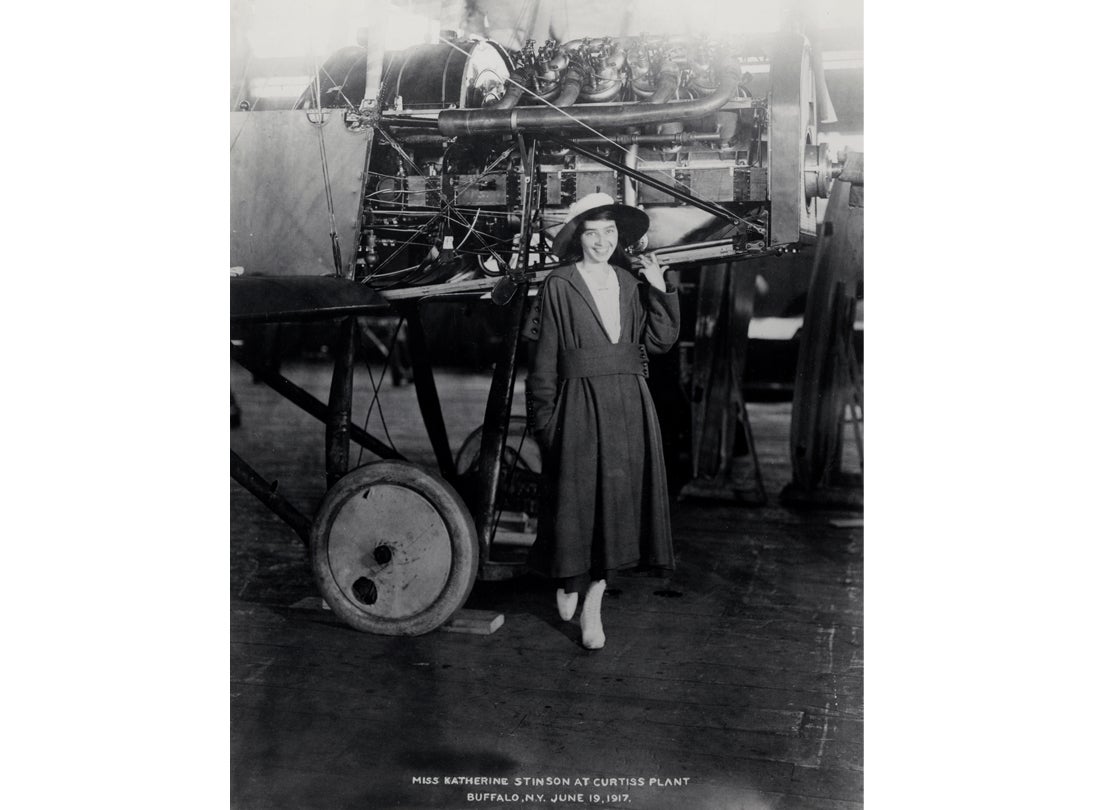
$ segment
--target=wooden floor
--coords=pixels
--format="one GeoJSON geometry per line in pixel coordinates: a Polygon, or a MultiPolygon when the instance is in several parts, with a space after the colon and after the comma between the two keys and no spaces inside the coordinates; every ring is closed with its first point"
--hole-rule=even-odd
{"type": "MultiPolygon", "coordinates": [[[[786,443],[790,404],[749,405],[768,492],[769,505],[757,508],[674,502],[672,519],[679,567],[669,580],[623,576],[603,604],[607,648],[591,653],[579,647],[579,626],[558,620],[549,586],[534,579],[477,585],[469,606],[503,612],[505,625],[490,637],[436,632],[415,639],[358,634],[320,608],[303,547],[289,528],[231,481],[231,700],[232,806],[238,810],[330,808],[491,808],[564,806],[736,810],[835,810],[862,807],[863,713],[862,529],[833,526],[853,512],[791,511],[778,505],[779,490],[789,479],[786,443]],[[447,777],[484,778],[482,784],[443,784],[447,777]]],[[[324,493],[323,426],[233,367],[230,384],[243,412],[243,426],[232,433],[232,446],[299,508],[311,515],[324,493]]],[[[411,387],[393,388],[386,379],[380,394],[389,434],[399,451],[435,469],[411,387]]],[[[453,448],[480,423],[489,377],[440,373],[438,381],[453,448]]],[[[328,365],[300,363],[283,372],[322,399],[327,398],[328,365]]],[[[356,420],[363,425],[372,387],[362,366],[357,379],[356,420]]],[[[368,429],[383,436],[376,410],[368,429]]]]}

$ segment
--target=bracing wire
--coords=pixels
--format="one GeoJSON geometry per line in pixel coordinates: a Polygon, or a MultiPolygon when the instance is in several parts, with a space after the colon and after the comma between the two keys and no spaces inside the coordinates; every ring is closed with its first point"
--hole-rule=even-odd
{"type": "MultiPolygon", "coordinates": [[[[345,104],[350,108],[354,108],[355,106],[343,91],[343,84],[337,85],[336,81],[325,67],[321,65],[320,70],[324,72],[328,79],[332,82],[332,86],[329,91],[336,90],[343,99],[345,104]]],[[[319,107],[323,106],[320,99],[319,86],[318,88],[318,105],[319,107]]]]}
{"type": "Polygon", "coordinates": [[[394,252],[377,267],[367,278],[373,278],[390,262],[398,255],[402,249],[412,244],[416,237],[421,234],[436,221],[440,218],[441,213],[434,216],[426,222],[405,242],[396,248],[394,252]]]}
{"type": "MultiPolygon", "coordinates": [[[[559,107],[548,100],[529,92],[527,88],[515,81],[511,76],[506,76],[506,81],[518,87],[525,93],[551,108],[561,113],[578,125],[587,130],[625,155],[629,154],[629,150],[589,125],[579,120],[564,108],[559,107]]],[[[690,192],[690,186],[677,178],[668,170],[661,168],[661,165],[639,157],[637,162],[653,169],[657,173],[671,180],[674,185],[681,186],[690,192]]],[[[441,39],[440,41],[465,54],[454,43],[441,39]]],[[[751,222],[731,213],[736,218],[755,228],[751,222]]]]}
{"type": "MultiPolygon", "coordinates": [[[[475,226],[481,213],[480,207],[475,214],[473,220],[467,233],[459,243],[453,248],[457,252],[462,247],[469,238],[469,236],[475,232],[475,226]]],[[[481,236],[481,231],[477,233],[481,236]]]]}
{"type": "MultiPolygon", "coordinates": [[[[367,432],[370,421],[376,402],[385,434],[391,448],[396,452],[396,448],[388,430],[379,396],[381,383],[384,379],[389,367],[400,331],[404,323],[404,316],[401,316],[395,329],[388,348],[386,357],[377,384],[375,383],[372,371],[369,363],[366,364],[373,391],[373,397],[364,420],[363,427],[364,432],[367,432]]],[[[364,448],[360,444],[357,466],[362,463],[362,456],[364,448]]]]}
{"type": "MultiPolygon", "coordinates": [[[[507,265],[488,240],[503,245],[507,240],[477,229],[476,225],[479,217],[506,216],[505,212],[485,212],[480,208],[465,208],[456,204],[461,194],[488,175],[514,152],[514,146],[510,146],[489,165],[455,193],[452,201],[443,200],[442,210],[421,212],[398,208],[404,216],[429,216],[428,220],[422,225],[377,268],[367,277],[375,280],[413,273],[419,268],[423,269],[423,263],[388,273],[379,272],[404,248],[414,243],[417,237],[439,221],[440,216],[466,227],[467,232],[455,250],[464,246],[471,236],[477,236],[478,240],[501,266],[507,265]],[[473,222],[466,218],[463,213],[473,213],[473,222]]],[[[630,153],[625,147],[589,125],[579,120],[568,111],[532,93],[507,75],[506,80],[549,107],[557,111],[625,155],[630,153]]],[[[390,197],[389,204],[401,206],[401,198],[407,199],[414,191],[396,189],[378,189],[367,197],[384,204],[382,197],[390,197]]],[[[691,189],[684,183],[659,164],[640,158],[638,163],[671,180],[673,184],[691,189]]],[[[381,130],[382,136],[416,172],[421,171],[387,131],[381,130]]],[[[446,40],[440,40],[464,55],[468,55],[456,45],[446,40]]],[[[731,216],[755,228],[750,221],[731,212],[731,216]]],[[[396,175],[385,175],[378,172],[379,177],[401,179],[396,175]]],[[[401,231],[408,232],[407,228],[393,228],[401,231]]]]}
{"type": "MultiPolygon", "coordinates": [[[[528,89],[508,76],[505,80],[519,88],[539,102],[561,113],[578,125],[625,154],[629,153],[627,149],[591,126],[579,120],[564,108],[557,106],[550,101],[528,91],[528,89]]],[[[687,187],[687,185],[678,180],[669,172],[660,168],[660,164],[655,164],[640,157],[638,162],[657,167],[657,171],[670,179],[677,184],[687,187]]],[[[440,40],[451,47],[463,53],[460,48],[447,40],[440,40]]]]}
{"type": "MultiPolygon", "coordinates": [[[[393,440],[390,434],[380,401],[378,409],[380,421],[383,427],[383,431],[391,448],[396,451],[393,440]]],[[[375,381],[372,369],[368,363],[367,368],[369,377],[376,396],[384,379],[384,374],[380,374],[378,381],[375,381]]],[[[388,361],[386,365],[388,368],[388,361]]]]}
{"type": "MultiPolygon", "coordinates": [[[[467,232],[459,246],[465,243],[471,235],[475,235],[484,247],[502,266],[506,264],[489,240],[502,245],[508,241],[475,228],[477,219],[482,213],[482,208],[462,209],[453,202],[443,201],[443,210],[412,212],[399,208],[403,215],[414,214],[430,218],[414,231],[407,241],[398,247],[372,272],[366,278],[373,281],[399,276],[402,280],[406,280],[407,276],[422,265],[419,264],[387,273],[380,272],[406,247],[415,244],[415,240],[442,217],[455,220],[466,227],[467,232]],[[463,210],[473,211],[475,221],[471,222],[463,216],[463,210]]],[[[493,162],[457,191],[454,196],[456,201],[461,194],[488,175],[514,152],[514,146],[508,146],[493,162]]],[[[401,189],[378,189],[367,197],[373,199],[375,195],[406,196],[414,192],[401,189]]],[[[376,176],[395,180],[404,179],[397,175],[385,175],[375,172],[376,176]]],[[[506,211],[494,214],[502,217],[506,216],[506,211]]],[[[401,154],[407,162],[408,157],[401,154]]]]}
{"type": "MultiPolygon", "coordinates": [[[[319,123],[316,127],[319,139],[322,175],[329,223],[329,230],[335,274],[339,276],[342,271],[342,261],[332,193],[332,185],[329,171],[324,136],[324,113],[320,110],[319,123]]],[[[315,88],[319,104],[320,98],[320,68],[315,60],[315,88]]]]}

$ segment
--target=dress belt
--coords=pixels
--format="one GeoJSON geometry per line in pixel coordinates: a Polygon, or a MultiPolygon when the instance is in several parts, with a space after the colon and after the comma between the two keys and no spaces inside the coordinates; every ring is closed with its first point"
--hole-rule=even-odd
{"type": "Polygon", "coordinates": [[[559,353],[558,364],[559,377],[563,379],[580,378],[624,374],[648,377],[648,356],[644,345],[633,343],[617,343],[606,347],[564,350],[559,353]]]}

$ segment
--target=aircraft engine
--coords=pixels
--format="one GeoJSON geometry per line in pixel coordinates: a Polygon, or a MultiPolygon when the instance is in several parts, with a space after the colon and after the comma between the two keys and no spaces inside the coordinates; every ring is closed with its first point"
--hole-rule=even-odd
{"type": "MultiPolygon", "coordinates": [[[[532,41],[516,52],[486,40],[452,40],[385,54],[375,99],[368,97],[366,48],[346,48],[331,56],[296,106],[307,113],[342,108],[348,129],[373,128],[355,241],[354,276],[382,289],[435,283],[464,274],[500,274],[515,266],[521,217],[533,201],[538,229],[553,229],[573,201],[597,190],[647,210],[651,219],[648,249],[722,241],[726,250],[751,252],[795,244],[816,233],[818,200],[827,196],[830,179],[840,170],[817,139],[817,95],[808,40],[790,36],[759,46],[695,37],[639,36],[532,41]],[[535,181],[535,194],[525,199],[526,177],[535,181]],[[525,144],[537,142],[533,163],[525,144]]],[[[528,250],[554,260],[536,233],[528,250]]]]}

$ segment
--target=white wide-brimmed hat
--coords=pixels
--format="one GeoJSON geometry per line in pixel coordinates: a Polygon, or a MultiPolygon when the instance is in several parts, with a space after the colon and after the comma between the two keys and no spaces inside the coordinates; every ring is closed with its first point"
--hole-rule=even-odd
{"type": "Polygon", "coordinates": [[[646,213],[634,207],[617,203],[611,195],[601,192],[593,192],[574,202],[568,209],[566,222],[553,238],[553,253],[563,260],[578,229],[583,222],[605,212],[609,212],[617,224],[619,235],[619,244],[622,249],[634,244],[644,236],[649,227],[649,218],[646,213]]]}

